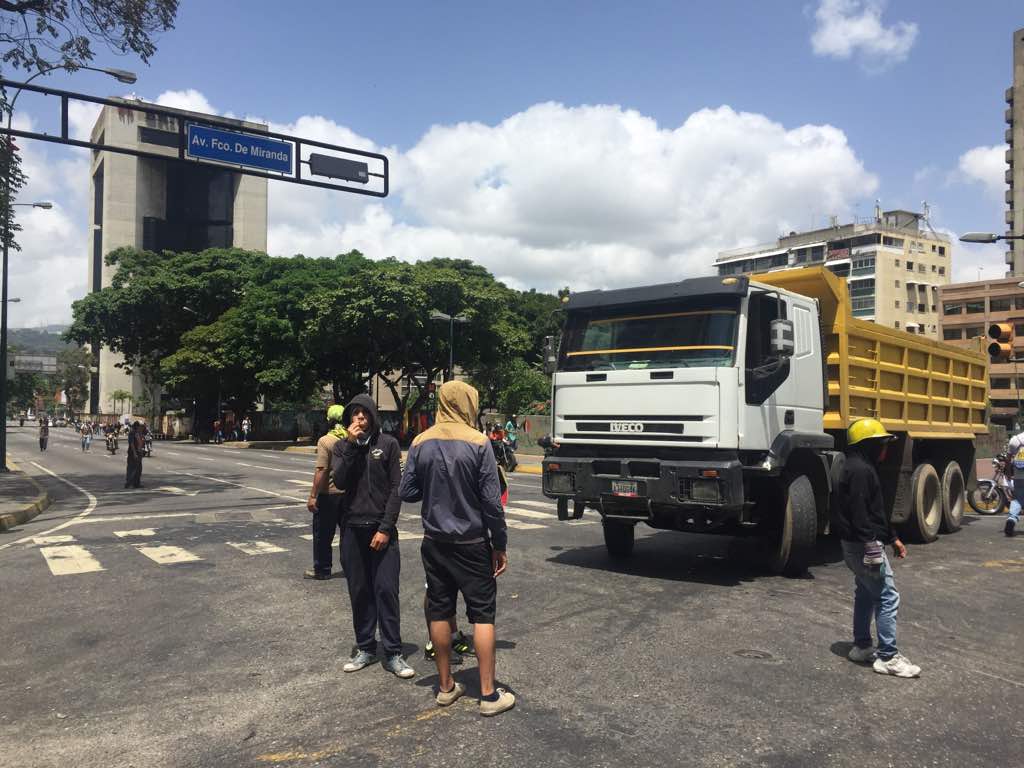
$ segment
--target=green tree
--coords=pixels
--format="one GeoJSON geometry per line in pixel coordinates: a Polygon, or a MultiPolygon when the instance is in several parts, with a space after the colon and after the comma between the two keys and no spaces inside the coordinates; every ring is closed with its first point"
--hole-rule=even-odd
{"type": "Polygon", "coordinates": [[[37,396],[45,392],[47,387],[46,378],[40,374],[28,373],[18,373],[9,384],[7,391],[9,408],[8,413],[14,415],[34,407],[37,396]]]}
{"type": "Polygon", "coordinates": [[[132,397],[132,393],[122,389],[116,389],[108,394],[108,401],[112,410],[117,410],[118,415],[124,414],[124,404],[131,401],[132,397]]]}
{"type": "Polygon", "coordinates": [[[86,350],[79,348],[66,348],[57,352],[57,365],[56,382],[65,394],[69,411],[73,415],[81,411],[88,388],[89,382],[89,369],[92,363],[92,354],[86,350]]]}

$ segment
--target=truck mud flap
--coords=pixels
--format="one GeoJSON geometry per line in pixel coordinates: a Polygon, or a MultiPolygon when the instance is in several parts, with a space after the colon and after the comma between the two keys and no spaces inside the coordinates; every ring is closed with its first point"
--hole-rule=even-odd
{"type": "Polygon", "coordinates": [[[563,497],[558,499],[556,503],[557,513],[557,517],[559,521],[577,520],[581,519],[585,510],[585,503],[580,500],[574,499],[572,513],[569,512],[569,503],[570,499],[563,497]]]}

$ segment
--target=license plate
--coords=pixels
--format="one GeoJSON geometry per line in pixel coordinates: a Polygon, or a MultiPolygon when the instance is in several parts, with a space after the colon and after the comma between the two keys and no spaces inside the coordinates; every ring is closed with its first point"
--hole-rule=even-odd
{"type": "Polygon", "coordinates": [[[630,496],[634,497],[638,495],[638,485],[636,481],[611,481],[611,488],[612,494],[620,496],[630,496]]]}

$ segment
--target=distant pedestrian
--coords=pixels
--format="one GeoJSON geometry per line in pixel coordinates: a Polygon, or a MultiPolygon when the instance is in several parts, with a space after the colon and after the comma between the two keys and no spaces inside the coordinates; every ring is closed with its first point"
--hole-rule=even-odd
{"type": "Polygon", "coordinates": [[[513,451],[517,449],[518,427],[517,414],[513,414],[506,423],[504,429],[507,442],[513,451]]]}
{"type": "Polygon", "coordinates": [[[252,426],[251,420],[249,416],[245,416],[243,420],[241,425],[242,433],[242,441],[248,441],[252,426]]]}
{"type": "Polygon", "coordinates": [[[481,697],[479,707],[480,715],[493,716],[513,708],[516,696],[495,684],[495,653],[496,577],[507,571],[507,530],[502,506],[499,471],[487,437],[475,430],[479,399],[477,390],[461,381],[449,381],[442,385],[438,394],[437,423],[414,440],[407,456],[401,487],[402,500],[410,502],[420,501],[424,532],[421,553],[427,580],[428,619],[439,679],[436,703],[448,707],[466,692],[464,685],[453,680],[450,670],[451,628],[449,621],[455,616],[457,595],[461,592],[466,603],[468,621],[474,625],[473,643],[478,661],[481,697]]]}
{"type": "Polygon", "coordinates": [[[1005,453],[1008,458],[1006,469],[1008,476],[1012,478],[1012,494],[1009,507],[1009,512],[1004,525],[1004,532],[1007,537],[1015,536],[1015,529],[1020,519],[1022,507],[1024,503],[1024,432],[1010,438],[1005,453]],[[1017,478],[1018,473],[1021,477],[1017,478]]]}
{"type": "Polygon", "coordinates": [[[833,508],[832,529],[840,539],[846,564],[856,577],[853,613],[853,646],[847,655],[850,660],[858,663],[873,662],[874,672],[905,678],[918,677],[922,671],[898,651],[896,644],[897,612],[901,599],[896,589],[892,567],[885,552],[885,545],[891,545],[898,560],[906,557],[906,546],[893,534],[876,467],[884,460],[888,444],[893,438],[878,420],[867,418],[855,421],[848,429],[846,459],[843,466],[833,508]],[[873,647],[871,633],[872,615],[876,621],[877,649],[873,647]]]}
{"type": "MultiPolygon", "coordinates": [[[[313,555],[313,569],[305,571],[304,577],[308,579],[324,580],[332,578],[333,536],[342,528],[341,509],[343,498],[342,491],[334,483],[331,468],[334,445],[348,436],[343,424],[344,406],[332,405],[327,410],[326,416],[331,429],[318,440],[316,448],[316,464],[312,486],[307,502],[307,507],[312,515],[313,555]]],[[[339,544],[339,570],[342,566],[341,549],[339,544]]]]}
{"type": "Polygon", "coordinates": [[[356,396],[344,409],[342,420],[347,432],[346,438],[337,442],[333,448],[332,468],[335,485],[345,492],[344,510],[345,526],[342,541],[342,551],[358,650],[343,667],[344,672],[355,672],[375,662],[376,634],[378,627],[386,657],[384,668],[401,678],[412,678],[415,674],[402,655],[399,596],[400,556],[398,542],[397,521],[401,505],[398,492],[401,480],[400,447],[394,437],[381,432],[379,417],[373,400],[365,394],[356,396]]]}
{"type": "Polygon", "coordinates": [[[83,423],[80,430],[82,451],[87,452],[91,450],[92,434],[92,429],[90,425],[86,423],[83,423]]]}
{"type": "Polygon", "coordinates": [[[141,488],[142,462],[145,450],[144,435],[140,424],[137,420],[131,426],[127,438],[127,462],[125,488],[141,488]]]}
{"type": "Polygon", "coordinates": [[[49,433],[49,427],[47,419],[40,419],[39,426],[39,444],[41,452],[45,452],[47,448],[49,433]]]}
{"type": "Polygon", "coordinates": [[[219,418],[213,421],[213,435],[215,444],[220,444],[223,442],[222,423],[219,418]]]}

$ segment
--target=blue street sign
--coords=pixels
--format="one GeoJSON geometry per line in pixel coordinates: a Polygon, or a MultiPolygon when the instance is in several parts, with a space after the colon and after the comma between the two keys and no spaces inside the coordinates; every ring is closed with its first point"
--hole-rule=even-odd
{"type": "Polygon", "coordinates": [[[293,145],[288,142],[195,124],[187,123],[187,155],[192,157],[286,173],[292,173],[293,145]]]}

